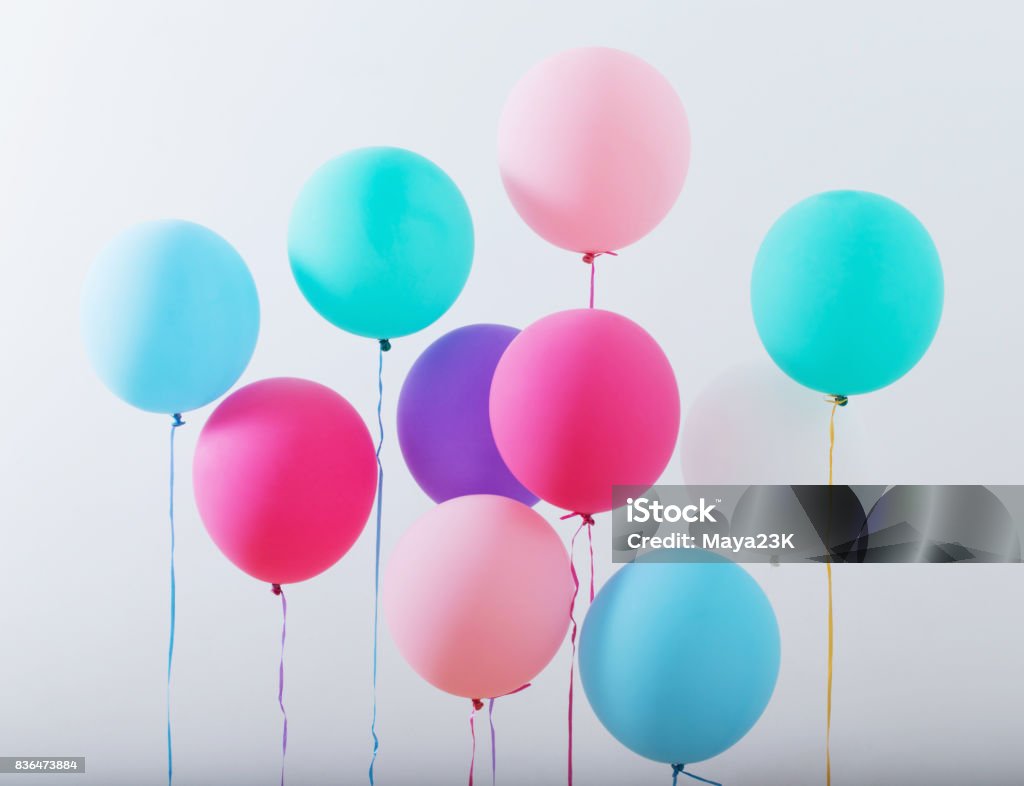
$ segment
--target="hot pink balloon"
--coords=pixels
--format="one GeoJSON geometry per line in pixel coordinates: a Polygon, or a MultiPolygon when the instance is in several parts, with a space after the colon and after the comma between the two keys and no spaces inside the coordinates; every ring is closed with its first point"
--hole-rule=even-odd
{"type": "Polygon", "coordinates": [[[569,623],[569,608],[572,595],[568,555],[560,538],[542,516],[518,501],[495,495],[472,495],[450,499],[431,510],[409,528],[393,552],[384,576],[383,603],[386,621],[400,653],[421,677],[442,690],[461,697],[480,699],[505,695],[533,679],[553,658],[565,637],[569,623]]]}
{"type": "Polygon", "coordinates": [[[361,534],[372,508],[376,485],[376,463],[373,443],[367,427],[354,408],[336,392],[318,383],[294,378],[272,378],[246,385],[223,401],[209,418],[198,439],[193,466],[194,494],[203,523],[216,545],[237,567],[260,580],[278,584],[301,582],[325,571],[343,557],[361,534]]]}
{"type": "Polygon", "coordinates": [[[519,481],[538,497],[569,511],[591,514],[612,509],[612,485],[650,485],[656,482],[672,456],[680,424],[680,403],[675,377],[669,361],[654,339],[637,324],[616,313],[591,308],[554,313],[530,325],[511,342],[495,370],[490,393],[490,419],[496,444],[507,466],[519,481]]]}
{"type": "Polygon", "coordinates": [[[499,125],[498,147],[500,171],[507,193],[520,216],[539,236],[560,247],[582,253],[619,250],[639,240],[661,222],[678,198],[688,170],[690,153],[689,125],[683,104],[667,79],[644,60],[613,48],[578,48],[555,55],[532,68],[515,87],[507,100],[499,125]]]}

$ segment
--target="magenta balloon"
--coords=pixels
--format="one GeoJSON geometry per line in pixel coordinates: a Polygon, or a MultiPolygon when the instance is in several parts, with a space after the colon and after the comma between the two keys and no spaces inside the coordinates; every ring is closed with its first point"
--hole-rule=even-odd
{"type": "Polygon", "coordinates": [[[572,592],[569,557],[559,536],[539,514],[515,500],[493,495],[473,495],[452,499],[432,509],[412,525],[402,537],[388,562],[383,583],[383,606],[388,627],[402,656],[423,679],[452,695],[480,699],[504,695],[532,680],[554,657],[567,633],[572,592]]]}
{"type": "Polygon", "coordinates": [[[366,426],[354,408],[332,389],[311,381],[290,378],[272,378],[246,385],[223,401],[209,418],[198,439],[193,466],[194,494],[203,523],[215,544],[238,568],[262,581],[281,584],[304,581],[330,568],[351,548],[363,529],[372,508],[376,484],[376,464],[373,442],[366,426]]]}
{"type": "Polygon", "coordinates": [[[616,49],[594,47],[567,50],[539,63],[522,78],[508,98],[500,120],[498,146],[500,171],[507,192],[517,212],[536,233],[557,246],[582,253],[617,250],[636,242],[659,224],[674,204],[682,188],[689,167],[690,131],[683,104],[667,79],[643,59],[616,49]]]}
{"type": "Polygon", "coordinates": [[[408,468],[421,488],[436,502],[471,494],[495,494],[512,498],[532,507],[538,499],[521,485],[506,467],[495,445],[489,418],[489,394],[493,372],[506,347],[520,333],[517,328],[495,324],[475,324],[456,329],[436,340],[417,359],[404,382],[398,402],[397,419],[399,443],[408,468]]]}
{"type": "Polygon", "coordinates": [[[514,475],[532,492],[562,509],[591,514],[612,509],[612,485],[649,485],[656,482],[673,454],[681,417],[678,390],[670,362],[653,338],[637,324],[613,312],[591,309],[558,312],[529,325],[510,345],[496,368],[491,388],[490,411],[492,429],[499,451],[514,475]]]}

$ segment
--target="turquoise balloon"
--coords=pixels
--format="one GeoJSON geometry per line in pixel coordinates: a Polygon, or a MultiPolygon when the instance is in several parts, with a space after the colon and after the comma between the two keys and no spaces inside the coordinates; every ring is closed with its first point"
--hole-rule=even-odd
{"type": "Polygon", "coordinates": [[[249,270],[238,252],[218,234],[198,224],[177,220],[162,220],[136,225],[116,237],[97,257],[85,281],[81,305],[81,328],[88,356],[101,380],[111,391],[131,405],[147,411],[171,414],[199,408],[223,395],[243,373],[254,351],[259,329],[260,313],[257,291],[249,270]]]}
{"type": "Polygon", "coordinates": [[[943,276],[938,253],[926,229],[910,212],[897,203],[880,195],[856,191],[831,191],[811,197],[790,208],[770,229],[758,252],[752,275],[751,297],[754,320],[763,345],[780,368],[799,383],[827,394],[849,395],[869,392],[887,386],[907,373],[926,352],[938,328],[943,304],[943,276]]]}
{"type": "Polygon", "coordinates": [[[356,150],[329,161],[311,176],[294,204],[288,232],[288,247],[292,271],[303,294],[317,312],[336,326],[360,336],[383,339],[416,333],[436,321],[454,302],[466,283],[472,262],[474,242],[471,214],[456,184],[437,166],[422,156],[400,148],[376,147],[356,150]]]}
{"type": "Polygon", "coordinates": [[[580,638],[579,661],[581,680],[589,703],[605,728],[624,745],[642,756],[670,764],[690,764],[718,755],[741,739],[761,716],[773,693],[780,662],[779,631],[771,605],[755,580],[739,566],[709,552],[673,552],[685,562],[646,561],[659,555],[649,554],[644,561],[623,566],[600,591],[586,617],[580,638]]]}

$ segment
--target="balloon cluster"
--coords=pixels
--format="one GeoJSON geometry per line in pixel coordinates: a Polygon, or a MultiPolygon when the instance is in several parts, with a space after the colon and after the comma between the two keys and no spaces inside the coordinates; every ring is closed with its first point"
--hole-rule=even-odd
{"type": "MultiPolygon", "coordinates": [[[[437,339],[415,362],[398,397],[398,440],[409,471],[436,506],[408,528],[388,563],[383,583],[385,612],[396,646],[418,675],[444,691],[476,701],[512,693],[543,670],[567,637],[578,580],[560,536],[532,507],[540,499],[579,517],[589,536],[594,515],[612,509],[612,484],[656,484],[675,450],[681,405],[673,368],[654,338],[630,318],[592,307],[551,314],[523,329],[491,324],[466,325],[437,339]]],[[[779,633],[771,606],[753,578],[731,561],[707,559],[626,566],[595,597],[580,638],[580,679],[598,718],[626,747],[676,768],[716,755],[742,738],[766,708],[779,670],[779,633]]],[[[501,116],[498,147],[501,177],[515,210],[540,237],[593,263],[596,256],[620,251],[652,231],[670,211],[685,183],[690,153],[688,117],[670,82],[645,61],[614,49],[586,48],[561,53],[539,64],[516,85],[501,116]]],[[[798,382],[828,393],[845,395],[875,390],[904,374],[927,349],[941,313],[942,274],[931,238],[911,214],[885,198],[857,192],[833,192],[806,200],[783,216],[764,241],[753,269],[752,302],[757,329],[771,357],[798,382]]],[[[278,378],[253,382],[230,395],[210,416],[198,441],[192,476],[199,513],[214,543],[243,571],[275,586],[310,579],[340,561],[364,529],[384,475],[368,429],[356,410],[335,392],[312,381],[278,378]]],[[[311,175],[295,202],[286,240],[294,278],[311,307],[338,328],[390,348],[390,340],[428,328],[454,303],[469,276],[474,245],[471,215],[458,188],[440,168],[417,154],[397,148],[365,148],[332,159],[311,175]]],[[[101,379],[130,405],[176,416],[220,398],[238,379],[252,356],[260,319],[256,288],[243,260],[224,239],[196,224],[170,221],[135,226],[102,251],[86,284],[82,312],[87,349],[101,379]]]]}

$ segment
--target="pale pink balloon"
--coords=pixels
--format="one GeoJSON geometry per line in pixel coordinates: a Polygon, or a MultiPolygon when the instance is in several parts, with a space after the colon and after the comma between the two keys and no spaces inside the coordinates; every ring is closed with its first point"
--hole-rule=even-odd
{"type": "Polygon", "coordinates": [[[498,150],[501,175],[507,192],[517,212],[536,233],[557,246],[582,253],[619,250],[639,240],[661,222],[678,198],[690,163],[690,130],[684,106],[668,80],[648,63],[632,54],[609,48],[594,47],[568,50],[537,64],[516,85],[506,103],[499,123],[498,150]]]}
{"type": "Polygon", "coordinates": [[[568,511],[591,514],[612,509],[612,485],[650,485],[656,482],[672,457],[680,424],[680,401],[675,377],[667,357],[652,337],[637,324],[615,313],[592,308],[554,313],[528,326],[508,346],[493,375],[490,398],[491,427],[499,452],[512,473],[532,494],[568,511]]]}
{"type": "Polygon", "coordinates": [[[538,675],[557,652],[567,633],[572,587],[568,554],[559,536],[539,514],[516,500],[494,495],[472,495],[447,500],[424,515],[405,532],[389,560],[383,581],[383,606],[388,627],[402,656],[422,678],[450,694],[475,699],[495,697],[514,691],[538,675]]]}
{"type": "Polygon", "coordinates": [[[196,502],[205,527],[216,545],[237,567],[260,580],[280,584],[304,581],[328,569],[346,554],[362,532],[372,508],[376,485],[376,462],[371,434],[355,409],[336,392],[318,383],[295,378],[274,378],[256,382],[239,389],[218,406],[200,433],[193,464],[193,479],[196,502]]]}

